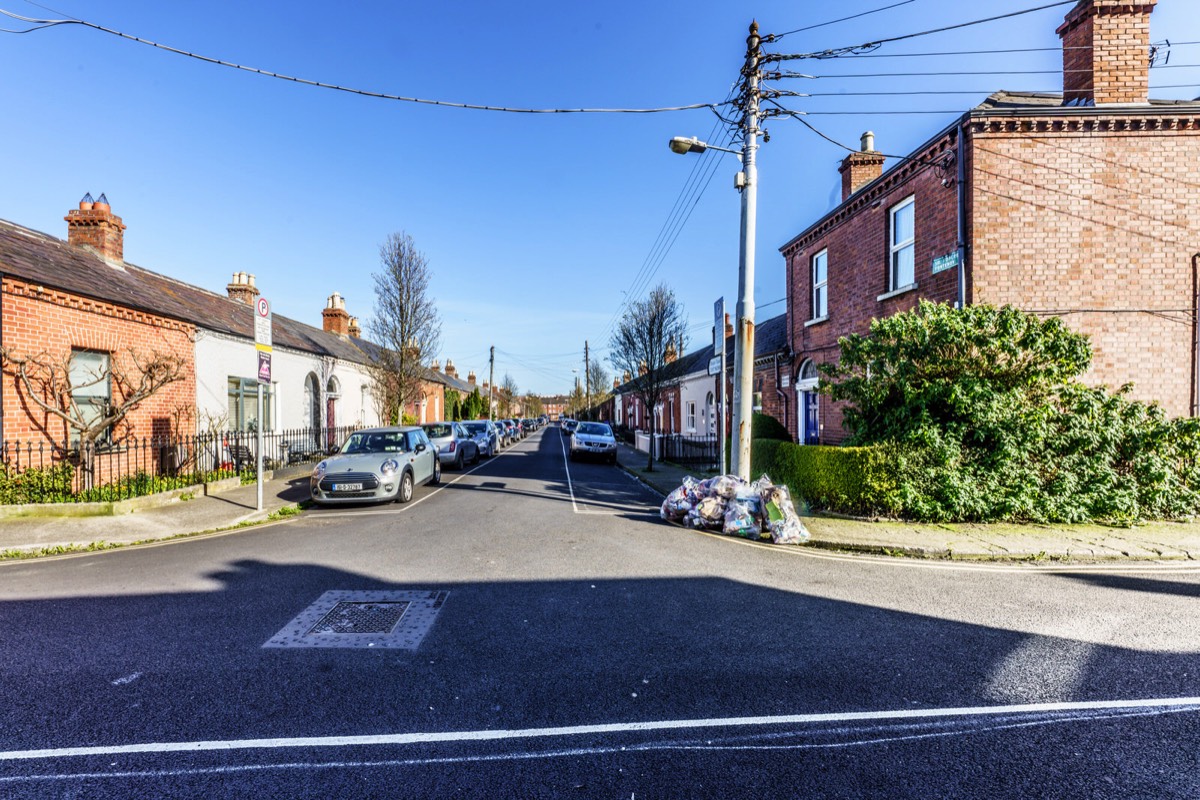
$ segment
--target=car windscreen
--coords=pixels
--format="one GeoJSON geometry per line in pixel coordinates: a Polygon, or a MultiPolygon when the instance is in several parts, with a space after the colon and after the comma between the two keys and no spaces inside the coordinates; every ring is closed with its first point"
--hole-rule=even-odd
{"type": "Polygon", "coordinates": [[[464,423],[464,427],[471,433],[481,433],[487,431],[486,423],[478,422],[480,423],[464,423]]]}
{"type": "Polygon", "coordinates": [[[427,425],[423,427],[428,436],[432,439],[450,437],[453,433],[452,426],[444,424],[437,424],[435,425],[427,425]]]}
{"type": "Polygon", "coordinates": [[[585,435],[604,436],[611,435],[611,431],[607,425],[595,423],[585,423],[580,424],[577,429],[577,433],[585,435]]]}
{"type": "Polygon", "coordinates": [[[344,444],[340,452],[344,454],[372,453],[383,452],[406,452],[405,438],[402,432],[376,432],[372,433],[358,432],[351,435],[344,444]]]}

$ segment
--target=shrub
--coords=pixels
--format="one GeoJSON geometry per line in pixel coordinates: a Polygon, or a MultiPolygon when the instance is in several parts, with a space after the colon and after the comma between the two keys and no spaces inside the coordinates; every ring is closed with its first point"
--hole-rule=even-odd
{"type": "Polygon", "coordinates": [[[74,469],[69,463],[63,462],[53,466],[42,468],[30,468],[15,474],[8,465],[0,464],[0,503],[11,504],[67,502],[71,500],[74,469]]]}
{"type": "Polygon", "coordinates": [[[898,464],[894,454],[884,447],[839,447],[797,444],[775,440],[755,440],[752,444],[753,478],[766,473],[773,481],[788,485],[795,499],[811,506],[841,513],[864,515],[884,514],[893,515],[900,512],[897,475],[898,464]]]}
{"type": "Polygon", "coordinates": [[[1188,419],[1168,420],[1160,407],[1131,400],[1128,386],[1115,392],[1083,385],[1077,379],[1089,367],[1091,352],[1087,339],[1053,318],[1044,320],[1008,307],[973,306],[960,310],[922,301],[916,310],[871,323],[871,337],[849,336],[841,339],[841,362],[820,368],[834,383],[825,386],[834,399],[849,401],[845,417],[852,445],[882,445],[895,465],[896,486],[891,494],[903,516],[932,521],[989,521],[1082,522],[1092,520],[1128,522],[1149,518],[1176,518],[1200,513],[1200,423],[1188,419]]]}
{"type": "Polygon", "coordinates": [[[769,440],[792,441],[791,435],[783,424],[772,416],[760,413],[752,414],[751,435],[752,442],[756,440],[769,440]]]}

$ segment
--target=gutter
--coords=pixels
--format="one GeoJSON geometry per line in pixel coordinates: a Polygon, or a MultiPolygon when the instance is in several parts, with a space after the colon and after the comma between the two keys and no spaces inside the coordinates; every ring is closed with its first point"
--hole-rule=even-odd
{"type": "Polygon", "coordinates": [[[1191,369],[1191,414],[1193,418],[1200,416],[1200,252],[1192,255],[1192,275],[1193,279],[1192,300],[1193,331],[1191,369]]]}

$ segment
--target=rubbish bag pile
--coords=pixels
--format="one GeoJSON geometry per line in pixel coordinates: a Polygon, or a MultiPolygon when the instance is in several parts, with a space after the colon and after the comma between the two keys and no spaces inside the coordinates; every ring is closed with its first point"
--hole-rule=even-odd
{"type": "Polygon", "coordinates": [[[787,486],[775,486],[766,474],[750,484],[735,475],[723,475],[701,481],[689,476],[684,479],[683,484],[668,495],[661,508],[660,514],[663,519],[697,529],[718,530],[724,533],[750,539],[768,538],[776,544],[802,544],[811,536],[800,519],[787,486]]]}

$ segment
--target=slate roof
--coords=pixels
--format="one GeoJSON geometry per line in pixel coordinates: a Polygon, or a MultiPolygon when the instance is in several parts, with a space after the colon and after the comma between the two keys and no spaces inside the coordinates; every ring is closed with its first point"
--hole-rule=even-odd
{"type": "MultiPolygon", "coordinates": [[[[0,272],[36,284],[193,324],[200,328],[254,340],[253,309],[246,304],[128,263],[115,266],[94,254],[64,241],[0,219],[0,272]]],[[[272,345],[364,364],[369,362],[369,346],[359,347],[355,342],[280,315],[272,315],[272,345]]]]}
{"type": "MultiPolygon", "coordinates": [[[[1036,108],[1085,109],[1096,111],[1146,110],[1147,106],[1130,105],[1126,106],[1118,105],[1099,108],[1093,105],[1063,105],[1063,94],[1025,92],[1002,90],[993,93],[973,109],[980,111],[1008,109],[1016,110],[1036,108]]],[[[1149,98],[1150,108],[1169,108],[1183,106],[1200,106],[1200,98],[1193,100],[1174,100],[1149,98]]]]}

